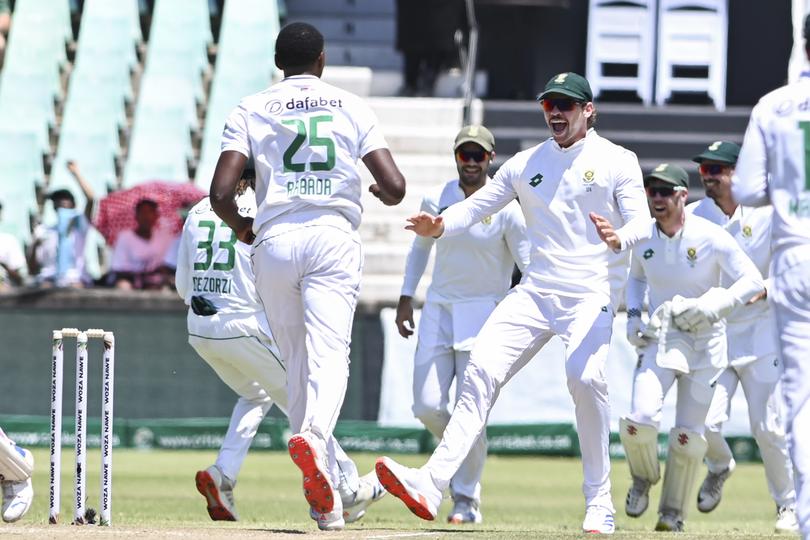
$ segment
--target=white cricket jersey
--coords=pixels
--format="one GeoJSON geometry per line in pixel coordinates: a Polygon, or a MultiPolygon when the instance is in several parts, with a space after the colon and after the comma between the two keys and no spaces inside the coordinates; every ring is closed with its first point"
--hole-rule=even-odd
{"type": "MultiPolygon", "coordinates": [[[[263,307],[258,300],[250,256],[251,246],[237,240],[236,235],[212,210],[210,200],[206,196],[190,210],[182,231],[175,277],[177,290],[187,305],[191,305],[191,296],[201,296],[213,303],[218,313],[212,316],[197,316],[189,308],[188,319],[189,333],[203,337],[222,338],[255,335],[255,331],[260,331],[267,336],[271,336],[263,307]]],[[[255,215],[255,201],[252,192],[237,198],[240,214],[249,217],[255,215]]]]}
{"type": "MultiPolygon", "coordinates": [[[[473,225],[461,234],[437,240],[431,237],[416,236],[407,258],[404,281],[401,294],[405,296],[413,296],[426,267],[432,247],[436,243],[436,255],[431,284],[427,291],[426,300],[433,302],[455,302],[475,300],[490,300],[498,302],[504,297],[511,284],[513,266],[516,262],[521,271],[525,271],[529,261],[529,248],[524,217],[517,202],[513,200],[501,210],[473,225]]],[[[446,209],[466,198],[457,178],[431,190],[423,199],[420,209],[433,215],[442,214],[446,209]]]]}
{"type": "Polygon", "coordinates": [[[784,86],[765,95],[753,109],[733,178],[733,190],[735,199],[744,205],[761,206],[770,202],[774,208],[772,236],[773,250],[773,267],[771,275],[775,275],[801,261],[810,260],[810,162],[807,158],[810,147],[810,72],[804,72],[798,82],[784,86]]]}
{"type": "MultiPolygon", "coordinates": [[[[771,259],[771,227],[773,210],[771,206],[756,208],[738,205],[733,215],[729,218],[709,197],[690,205],[686,208],[698,216],[699,211],[712,222],[725,228],[752,261],[763,277],[768,278],[771,259]]],[[[776,355],[777,347],[774,313],[765,299],[754,303],[738,306],[726,317],[730,364],[736,367],[744,365],[758,358],[776,355]]],[[[721,278],[721,285],[728,288],[733,282],[732,278],[724,273],[721,278]]]]}
{"type": "Polygon", "coordinates": [[[532,148],[517,154],[504,163],[492,180],[465,201],[455,205],[444,213],[445,234],[449,237],[499,210],[518,197],[526,222],[531,251],[527,274],[533,277],[543,291],[577,297],[601,294],[609,302],[610,288],[608,267],[615,259],[598,235],[596,228],[589,218],[589,213],[594,212],[607,218],[616,228],[624,250],[649,233],[650,216],[642,180],[642,174],[635,154],[603,138],[590,128],[585,138],[567,148],[562,148],[551,138],[532,148]]]}
{"type": "Polygon", "coordinates": [[[312,75],[298,75],[286,78],[260,93],[244,98],[227,119],[223,134],[222,151],[236,151],[254,159],[256,174],[257,215],[253,229],[257,234],[262,225],[283,214],[320,207],[328,207],[343,214],[356,230],[361,221],[361,180],[357,161],[372,151],[387,147],[372,110],[359,97],[324,82],[312,75]]]}

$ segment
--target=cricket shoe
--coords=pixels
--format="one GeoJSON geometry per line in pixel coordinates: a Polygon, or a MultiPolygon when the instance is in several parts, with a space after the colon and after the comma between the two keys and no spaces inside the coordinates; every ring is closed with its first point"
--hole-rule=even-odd
{"type": "Polygon", "coordinates": [[[659,518],[654,531],[667,532],[684,532],[684,523],[680,514],[674,511],[666,510],[659,514],[659,518]]]}
{"type": "Polygon", "coordinates": [[[587,533],[604,534],[614,534],[615,528],[614,515],[612,511],[601,506],[591,505],[586,508],[586,514],[582,526],[583,532],[587,533]]]}
{"type": "Polygon", "coordinates": [[[289,454],[293,461],[303,474],[303,489],[306,500],[317,513],[325,515],[331,514],[337,505],[340,511],[339,516],[342,521],[342,504],[335,502],[340,500],[330,483],[326,458],[326,450],[325,443],[309,430],[295,435],[289,440],[288,445],[289,454]]]}
{"type": "Polygon", "coordinates": [[[359,486],[351,502],[343,501],[343,517],[346,523],[352,523],[362,518],[365,514],[368,507],[373,503],[381,499],[387,493],[377,477],[375,471],[372,471],[359,478],[359,486]]]}
{"type": "Polygon", "coordinates": [[[799,531],[799,526],[794,505],[784,505],[777,508],[777,520],[775,526],[775,532],[780,533],[787,533],[792,534],[799,531]]]}
{"type": "Polygon", "coordinates": [[[463,524],[468,523],[477,524],[482,523],[482,514],[479,508],[479,503],[472,498],[461,495],[456,495],[453,497],[454,505],[447,519],[448,523],[457,524],[463,524]]]}
{"type": "Polygon", "coordinates": [[[314,508],[310,506],[310,517],[317,522],[318,528],[323,531],[335,531],[342,530],[345,526],[346,521],[343,516],[343,511],[339,509],[328,513],[323,513],[319,512],[314,508]]]}
{"type": "Polygon", "coordinates": [[[31,478],[15,482],[9,481],[0,481],[2,485],[2,520],[9,523],[15,522],[22,518],[30,508],[33,498],[33,491],[31,478]]]}
{"type": "Polygon", "coordinates": [[[723,487],[725,482],[734,470],[736,461],[732,460],[727,468],[719,473],[714,473],[709,471],[700,488],[697,498],[697,506],[699,510],[704,513],[710,512],[718,506],[721,500],[723,487]]]}
{"type": "Polygon", "coordinates": [[[206,498],[207,504],[207,510],[211,519],[215,521],[236,521],[238,520],[233,493],[233,482],[225,477],[217,465],[213,465],[204,470],[197,472],[195,478],[198,492],[206,498]]]}
{"type": "Polygon", "coordinates": [[[627,494],[625,510],[627,515],[631,517],[639,517],[647,510],[649,503],[649,491],[652,484],[647,480],[634,476],[632,485],[627,494]]]}
{"type": "Polygon", "coordinates": [[[435,520],[442,498],[442,493],[435,485],[429,472],[425,468],[415,469],[403,466],[388,457],[381,457],[377,459],[375,467],[377,476],[384,488],[393,495],[403,501],[408,508],[416,515],[425,520],[435,520]]]}

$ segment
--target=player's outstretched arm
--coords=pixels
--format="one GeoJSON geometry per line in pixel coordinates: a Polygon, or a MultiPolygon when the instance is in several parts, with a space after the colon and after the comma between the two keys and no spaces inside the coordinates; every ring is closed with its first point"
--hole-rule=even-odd
{"type": "Polygon", "coordinates": [[[220,156],[216,166],[209,193],[212,209],[231,229],[235,231],[239,240],[250,245],[256,237],[252,231],[253,219],[241,216],[235,200],[236,188],[241,177],[243,169],[247,161],[247,157],[238,151],[223,151],[220,156]]]}
{"type": "Polygon", "coordinates": [[[439,238],[444,233],[444,227],[443,218],[440,216],[434,216],[426,212],[422,212],[406,219],[410,224],[404,228],[410,230],[420,236],[439,238]]]}
{"type": "Polygon", "coordinates": [[[387,148],[381,148],[370,152],[362,158],[364,163],[371,173],[376,183],[370,185],[369,192],[386,205],[391,206],[399,204],[405,196],[406,188],[406,180],[396,165],[390,152],[387,148]]]}

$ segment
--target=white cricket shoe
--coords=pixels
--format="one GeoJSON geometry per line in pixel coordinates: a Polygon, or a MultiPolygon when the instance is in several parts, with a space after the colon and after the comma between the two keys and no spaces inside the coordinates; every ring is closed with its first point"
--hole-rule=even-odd
{"type": "Polygon", "coordinates": [[[587,533],[604,534],[612,535],[615,531],[614,515],[612,511],[601,506],[591,505],[586,508],[586,514],[582,526],[583,532],[587,533]]]}
{"type": "Polygon", "coordinates": [[[15,522],[22,518],[30,508],[33,498],[33,490],[30,476],[28,479],[16,482],[8,481],[0,481],[2,485],[2,520],[9,523],[15,522]]]}
{"type": "Polygon", "coordinates": [[[325,531],[338,531],[343,529],[346,523],[344,519],[342,510],[333,510],[332,512],[324,513],[319,512],[314,508],[310,506],[310,517],[316,521],[319,529],[325,531]]]}
{"type": "Polygon", "coordinates": [[[639,517],[647,510],[649,503],[649,491],[652,484],[647,480],[634,476],[632,485],[627,494],[625,510],[627,515],[631,517],[639,517]]]}
{"type": "Polygon", "coordinates": [[[735,466],[734,460],[732,460],[729,466],[723,471],[719,473],[714,473],[709,471],[700,488],[697,498],[697,506],[699,510],[704,513],[710,512],[718,506],[721,500],[723,487],[725,482],[734,470],[735,466]]]}
{"type": "Polygon", "coordinates": [[[479,503],[472,498],[460,495],[453,496],[454,504],[452,509],[447,518],[448,523],[457,524],[464,524],[468,523],[477,524],[482,523],[482,514],[479,507],[479,503]]]}
{"type": "Polygon", "coordinates": [[[665,510],[659,514],[659,519],[655,527],[655,531],[672,532],[683,532],[684,528],[684,523],[682,517],[678,512],[671,510],[665,510]]]}
{"type": "Polygon", "coordinates": [[[233,482],[226,477],[216,465],[212,465],[205,470],[196,472],[195,480],[198,492],[206,498],[208,514],[213,521],[234,521],[238,520],[233,493],[233,482]]]}
{"type": "Polygon", "coordinates": [[[351,502],[343,501],[343,517],[346,523],[352,523],[362,518],[365,514],[368,507],[373,503],[381,499],[387,493],[377,477],[374,470],[359,478],[359,486],[351,502]]]}
{"type": "Polygon", "coordinates": [[[387,491],[404,502],[407,507],[416,515],[425,520],[435,520],[442,498],[442,493],[435,485],[429,472],[425,468],[416,469],[403,466],[388,457],[379,457],[376,462],[375,470],[380,481],[387,491]]]}
{"type": "Polygon", "coordinates": [[[790,505],[786,505],[777,507],[777,518],[775,526],[775,532],[780,533],[795,533],[799,531],[799,526],[794,506],[790,505]]]}

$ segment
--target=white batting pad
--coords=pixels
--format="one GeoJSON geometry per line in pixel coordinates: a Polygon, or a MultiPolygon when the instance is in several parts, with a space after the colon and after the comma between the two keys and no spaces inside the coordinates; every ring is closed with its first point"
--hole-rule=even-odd
{"type": "Polygon", "coordinates": [[[659,511],[666,509],[680,512],[682,519],[686,518],[688,508],[694,505],[697,475],[702,467],[702,463],[708,446],[704,436],[693,431],[675,427],[669,432],[669,450],[662,489],[659,511]]]}
{"type": "Polygon", "coordinates": [[[660,480],[660,464],[658,458],[657,444],[658,432],[654,426],[647,424],[637,423],[627,418],[620,418],[620,438],[624,448],[627,461],[632,475],[648,481],[653,485],[660,480]]]}

